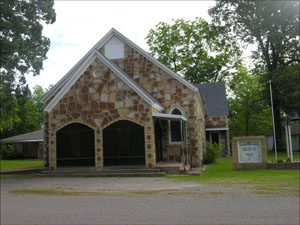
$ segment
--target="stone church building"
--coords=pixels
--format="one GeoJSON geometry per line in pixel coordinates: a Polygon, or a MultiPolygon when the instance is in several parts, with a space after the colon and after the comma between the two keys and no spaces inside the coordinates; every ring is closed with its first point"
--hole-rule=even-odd
{"type": "Polygon", "coordinates": [[[158,162],[175,162],[198,167],[202,166],[206,140],[222,144],[224,154],[229,153],[228,128],[227,116],[228,112],[224,83],[203,84],[193,85],[158,61],[120,33],[112,28],[42,99],[44,106],[44,142],[46,163],[53,172],[57,167],[88,166],[100,169],[112,166],[120,166],[137,165],[149,168],[155,168],[158,162]]]}

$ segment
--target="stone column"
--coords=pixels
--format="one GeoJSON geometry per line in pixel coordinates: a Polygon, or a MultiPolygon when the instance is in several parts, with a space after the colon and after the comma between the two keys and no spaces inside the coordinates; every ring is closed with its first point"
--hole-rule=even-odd
{"type": "Polygon", "coordinates": [[[144,127],[145,137],[145,163],[147,168],[152,168],[156,166],[156,162],[155,145],[155,140],[154,129],[153,120],[151,120],[148,124],[148,125],[144,127]]]}
{"type": "Polygon", "coordinates": [[[55,171],[57,166],[56,161],[57,161],[56,158],[56,134],[55,129],[51,129],[49,133],[50,133],[49,138],[49,170],[51,171],[55,171]]]}
{"type": "Polygon", "coordinates": [[[103,146],[102,142],[103,138],[103,132],[99,129],[101,128],[97,128],[95,132],[95,167],[98,169],[103,169],[103,150],[102,146],[103,146]]]}

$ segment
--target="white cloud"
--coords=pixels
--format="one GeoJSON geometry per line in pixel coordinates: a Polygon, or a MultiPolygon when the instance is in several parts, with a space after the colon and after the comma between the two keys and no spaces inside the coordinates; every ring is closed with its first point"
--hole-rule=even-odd
{"type": "Polygon", "coordinates": [[[178,19],[183,18],[190,21],[196,17],[200,17],[210,20],[207,12],[208,8],[214,5],[214,1],[118,1],[56,1],[54,6],[57,15],[56,22],[52,25],[45,25],[43,34],[51,39],[51,46],[47,55],[48,59],[44,61],[44,67],[39,76],[26,78],[31,88],[37,84],[47,87],[51,84],[57,83],[61,77],[65,75],[78,60],[99,40],[113,27],[145,50],[149,50],[145,38],[150,29],[155,27],[155,25],[162,21],[166,22],[170,22],[174,19],[178,19]]]}

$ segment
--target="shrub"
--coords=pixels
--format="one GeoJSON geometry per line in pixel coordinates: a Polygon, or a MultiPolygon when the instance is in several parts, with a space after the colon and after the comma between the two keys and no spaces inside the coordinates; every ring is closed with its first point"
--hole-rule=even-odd
{"type": "Polygon", "coordinates": [[[204,164],[209,164],[214,163],[216,162],[216,158],[221,150],[221,145],[220,145],[216,143],[211,144],[210,142],[206,142],[206,153],[204,154],[203,161],[204,164]]]}
{"type": "Polygon", "coordinates": [[[1,149],[1,159],[20,159],[22,158],[22,154],[15,149],[13,145],[9,145],[5,148],[1,149]]]}

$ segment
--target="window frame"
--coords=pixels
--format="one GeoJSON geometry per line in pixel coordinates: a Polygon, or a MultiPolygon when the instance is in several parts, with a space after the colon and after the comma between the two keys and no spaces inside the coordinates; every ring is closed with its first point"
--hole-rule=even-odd
{"type": "MultiPolygon", "coordinates": [[[[177,142],[179,141],[173,142],[172,140],[171,123],[170,119],[168,122],[169,139],[169,144],[176,145],[180,145],[184,143],[185,139],[183,128],[184,128],[182,120],[177,121],[180,122],[180,127],[181,137],[181,141],[177,142]]],[[[177,115],[178,114],[173,114],[173,111],[176,109],[180,112],[183,117],[184,115],[184,114],[182,110],[178,107],[173,107],[169,112],[169,114],[177,115]]]]}

